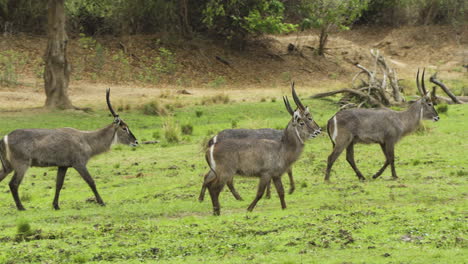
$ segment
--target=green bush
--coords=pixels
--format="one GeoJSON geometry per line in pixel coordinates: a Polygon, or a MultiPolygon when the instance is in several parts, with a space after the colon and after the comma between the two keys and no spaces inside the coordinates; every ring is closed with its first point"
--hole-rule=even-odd
{"type": "Polygon", "coordinates": [[[187,135],[192,135],[193,133],[193,125],[189,124],[185,124],[184,126],[183,124],[181,128],[182,134],[187,135]]]}

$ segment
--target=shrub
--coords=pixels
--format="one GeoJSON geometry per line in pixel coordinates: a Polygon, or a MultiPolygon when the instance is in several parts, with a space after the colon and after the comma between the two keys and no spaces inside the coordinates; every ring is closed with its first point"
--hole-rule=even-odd
{"type": "Polygon", "coordinates": [[[168,113],[166,109],[160,106],[159,102],[155,100],[143,105],[142,108],[143,114],[148,115],[153,115],[160,116],[165,115],[168,113]]]}
{"type": "Polygon", "coordinates": [[[32,232],[31,227],[29,221],[25,219],[20,219],[17,223],[17,228],[16,239],[19,240],[23,240],[27,237],[32,235],[33,234],[33,230],[32,232]]]}
{"type": "Polygon", "coordinates": [[[441,104],[437,106],[437,112],[440,113],[447,113],[448,111],[448,104],[441,104]]]}
{"type": "Polygon", "coordinates": [[[189,124],[184,124],[186,125],[182,125],[181,130],[182,130],[182,134],[187,135],[192,135],[193,131],[193,125],[189,124]]]}
{"type": "Polygon", "coordinates": [[[180,141],[181,131],[180,126],[173,121],[172,119],[169,119],[165,121],[163,126],[164,136],[167,142],[170,143],[177,143],[180,141]]]}
{"type": "Polygon", "coordinates": [[[197,117],[201,117],[203,115],[203,111],[199,110],[198,110],[195,112],[196,116],[197,117]]]}

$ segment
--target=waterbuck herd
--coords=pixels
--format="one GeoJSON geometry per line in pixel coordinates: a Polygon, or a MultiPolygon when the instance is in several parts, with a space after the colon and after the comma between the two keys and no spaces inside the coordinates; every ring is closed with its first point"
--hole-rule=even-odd
{"type": "MultiPolygon", "coordinates": [[[[265,192],[270,196],[270,185],[272,181],[278,193],[282,209],[286,208],[285,196],[281,176],[287,171],[290,181],[290,195],[295,189],[292,166],[299,158],[306,142],[320,134],[321,129],[314,120],[308,107],[303,105],[297,94],[293,82],[292,87],[292,97],[297,107],[293,110],[287,97],[283,97],[284,104],[291,117],[284,130],[268,129],[231,129],[223,130],[209,140],[205,156],[210,170],[205,175],[198,201],[203,201],[207,189],[212,201],[214,215],[220,215],[219,195],[226,184],[236,199],[243,200],[234,186],[233,175],[257,176],[259,181],[257,194],[247,210],[252,211],[265,192]]],[[[114,119],[112,123],[101,129],[93,131],[82,131],[72,128],[44,129],[18,129],[4,136],[0,143],[0,159],[2,166],[0,173],[0,183],[9,173],[14,172],[9,186],[18,210],[25,210],[19,198],[18,189],[26,172],[29,167],[57,167],[56,191],[53,203],[54,209],[59,210],[59,196],[68,168],[74,168],[91,188],[99,205],[106,205],[97,190],[95,182],[87,169],[87,163],[91,157],[109,150],[112,145],[117,143],[134,146],[138,146],[138,141],[127,125],[112,108],[109,97],[111,92],[107,90],[106,99],[109,110],[114,119]]],[[[394,146],[404,136],[416,130],[422,119],[438,121],[439,117],[424,84],[424,70],[420,83],[418,70],[416,81],[421,97],[410,105],[405,111],[395,111],[387,108],[369,109],[356,108],[339,111],[328,121],[327,131],[333,146],[333,152],[329,155],[324,181],[329,182],[331,168],[341,153],[346,149],[346,159],[360,180],[366,180],[354,162],[354,144],[359,143],[369,144],[376,143],[380,145],[385,156],[385,164],[373,175],[374,179],[380,176],[390,164],[393,178],[397,178],[394,162],[394,146]]]]}

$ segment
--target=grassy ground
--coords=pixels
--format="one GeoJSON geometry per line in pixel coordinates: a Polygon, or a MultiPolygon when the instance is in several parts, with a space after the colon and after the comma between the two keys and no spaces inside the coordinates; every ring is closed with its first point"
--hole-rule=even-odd
{"type": "MultiPolygon", "coordinates": [[[[294,167],[297,188],[295,193],[286,197],[288,208],[282,211],[276,195],[260,201],[252,214],[245,210],[255,195],[258,179],[237,177],[234,183],[245,201],[236,201],[226,189],[221,195],[222,213],[220,217],[213,216],[209,195],[203,204],[196,201],[203,176],[207,169],[200,143],[217,131],[234,126],[251,128],[258,127],[283,128],[289,120],[281,101],[255,103],[249,102],[178,108],[171,119],[144,115],[135,110],[119,113],[140,140],[150,140],[161,137],[161,144],[136,147],[116,146],[110,152],[97,157],[90,162],[89,169],[107,206],[103,208],[87,200],[93,195],[87,185],[74,170],[69,170],[61,196],[61,211],[52,210],[56,168],[30,168],[20,188],[20,194],[27,211],[17,212],[8,187],[9,177],[0,184],[0,263],[138,263],[142,262],[183,263],[199,262],[208,263],[342,263],[464,263],[467,258],[466,216],[467,208],[466,158],[468,154],[466,142],[468,127],[466,106],[450,106],[438,123],[425,122],[425,129],[405,138],[396,148],[398,180],[392,182],[389,169],[376,181],[359,182],[343,156],[336,162],[329,186],[323,183],[324,170],[331,145],[326,134],[309,142],[301,158],[294,167]],[[183,136],[179,144],[165,142],[162,126],[165,121],[194,126],[193,135],[183,136]]],[[[98,129],[112,121],[107,112],[82,113],[78,112],[39,113],[32,112],[0,113],[1,136],[17,128],[70,126],[84,130],[98,129]]],[[[385,158],[377,145],[358,145],[355,156],[361,171],[369,178],[382,164],[385,158]]],[[[327,101],[304,100],[311,108],[319,125],[325,127],[327,120],[338,108],[327,101]]],[[[288,186],[288,180],[285,176],[282,181],[288,186]]]]}

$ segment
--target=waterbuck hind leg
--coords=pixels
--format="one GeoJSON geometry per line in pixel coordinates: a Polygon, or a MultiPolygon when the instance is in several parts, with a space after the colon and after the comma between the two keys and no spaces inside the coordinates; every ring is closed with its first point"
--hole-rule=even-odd
{"type": "Polygon", "coordinates": [[[206,192],[207,184],[213,180],[215,179],[215,174],[210,170],[206,175],[205,173],[204,181],[202,185],[202,186],[198,200],[200,202],[204,201],[204,197],[206,192]]]}
{"type": "Polygon", "coordinates": [[[232,177],[227,183],[227,185],[230,191],[235,198],[235,199],[239,201],[243,201],[242,197],[241,197],[237,191],[234,186],[233,179],[232,177]]]}
{"type": "Polygon", "coordinates": [[[273,179],[278,195],[280,199],[282,209],[286,209],[285,197],[284,192],[283,183],[282,185],[281,177],[274,177],[273,179]]]}
{"type": "Polygon", "coordinates": [[[5,168],[1,170],[0,173],[0,183],[10,172],[11,174],[12,169],[8,168],[5,168]]]}
{"type": "Polygon", "coordinates": [[[93,192],[95,196],[97,203],[101,205],[102,206],[106,205],[105,204],[99,194],[97,190],[96,185],[92,177],[85,166],[81,165],[77,166],[74,166],[74,167],[78,172],[80,175],[86,182],[89,186],[93,192]]]}
{"type": "Polygon", "coordinates": [[[221,192],[224,186],[224,184],[223,184],[218,181],[213,182],[213,181],[209,183],[208,183],[207,187],[209,191],[212,202],[213,208],[213,215],[218,216],[220,215],[220,210],[219,195],[221,192]]]}
{"type": "Polygon", "coordinates": [[[290,185],[289,194],[293,194],[293,193],[295,190],[295,184],[292,171],[292,168],[289,168],[287,173],[288,173],[289,178],[290,182],[290,185]]]}
{"type": "Polygon", "coordinates": [[[53,206],[55,210],[59,210],[60,209],[59,204],[59,198],[60,192],[62,188],[67,170],[69,168],[65,167],[58,167],[56,183],[56,189],[55,196],[53,202],[53,206]]]}
{"type": "Polygon", "coordinates": [[[346,151],[346,158],[348,162],[355,172],[357,176],[360,181],[364,181],[365,179],[365,178],[362,174],[357,167],[355,163],[354,156],[354,144],[352,143],[350,143],[347,148],[346,151]]]}
{"type": "Polygon", "coordinates": [[[254,209],[257,203],[262,197],[265,191],[265,190],[271,179],[270,177],[266,176],[262,176],[260,179],[260,180],[257,193],[255,198],[251,204],[249,206],[247,210],[250,212],[254,209]]]}
{"type": "Polygon", "coordinates": [[[266,194],[265,198],[268,199],[272,198],[271,197],[271,180],[270,180],[267,185],[266,188],[266,194]]]}
{"type": "Polygon", "coordinates": [[[382,150],[386,158],[386,160],[384,164],[376,173],[377,174],[374,174],[372,178],[375,179],[379,177],[385,170],[389,164],[386,153],[385,144],[380,144],[382,150]]]}
{"type": "Polygon", "coordinates": [[[13,176],[10,182],[9,181],[9,186],[14,200],[18,210],[22,211],[25,210],[25,209],[20,200],[18,192],[19,185],[20,185],[28,168],[29,167],[22,166],[16,168],[13,176]]]}
{"type": "Polygon", "coordinates": [[[340,155],[342,153],[346,146],[345,146],[342,144],[335,144],[335,146],[331,154],[329,155],[327,165],[325,178],[325,182],[329,182],[330,175],[331,169],[333,165],[336,160],[340,155]]]}

